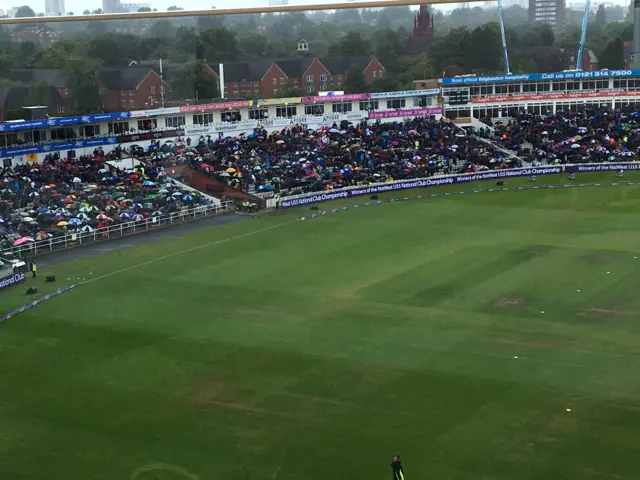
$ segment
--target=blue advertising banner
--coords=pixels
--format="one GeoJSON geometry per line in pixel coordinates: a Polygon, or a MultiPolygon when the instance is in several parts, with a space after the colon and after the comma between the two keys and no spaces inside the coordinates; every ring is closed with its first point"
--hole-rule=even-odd
{"type": "Polygon", "coordinates": [[[0,124],[0,132],[9,132],[42,128],[47,128],[59,126],[66,126],[105,121],[110,121],[130,118],[130,112],[118,112],[116,113],[105,113],[81,116],[65,117],[25,122],[12,122],[0,124]]]}
{"type": "Polygon", "coordinates": [[[10,287],[18,284],[24,282],[26,278],[26,274],[23,272],[18,273],[13,273],[4,277],[0,278],[0,291],[10,287]]]}
{"type": "Polygon", "coordinates": [[[424,188],[443,185],[465,183],[483,180],[504,179],[524,176],[558,174],[562,172],[563,168],[559,166],[543,166],[543,167],[497,170],[479,172],[475,173],[406,180],[389,183],[378,184],[364,187],[350,188],[326,192],[315,192],[282,199],[280,203],[280,208],[286,208],[316,203],[330,200],[341,199],[373,194],[418,188],[424,188]]]}
{"type": "Polygon", "coordinates": [[[74,149],[100,146],[117,143],[117,137],[114,136],[110,137],[105,137],[65,142],[61,142],[38,145],[27,147],[21,147],[9,148],[0,150],[0,157],[10,157],[19,156],[36,153],[54,152],[74,149]]]}
{"type": "Polygon", "coordinates": [[[551,80],[576,79],[604,79],[616,77],[635,77],[640,76],[640,70],[600,70],[596,71],[570,71],[554,73],[543,73],[500,75],[488,76],[484,75],[472,76],[464,76],[442,79],[442,86],[463,85],[468,85],[486,83],[511,82],[551,80]]]}

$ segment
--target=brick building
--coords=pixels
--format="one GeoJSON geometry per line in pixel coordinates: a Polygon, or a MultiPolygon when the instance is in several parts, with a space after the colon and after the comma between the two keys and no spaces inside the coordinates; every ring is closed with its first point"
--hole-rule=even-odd
{"type": "MultiPolygon", "coordinates": [[[[133,68],[119,69],[100,69],[96,73],[100,86],[100,92],[103,98],[104,111],[113,112],[162,107],[161,78],[152,68],[133,68]]],[[[62,100],[56,107],[56,114],[69,113],[68,101],[69,91],[65,77],[61,69],[20,69],[7,72],[6,77],[22,86],[28,87],[40,83],[46,83],[55,88],[62,100]]],[[[164,92],[165,100],[169,100],[170,90],[164,81],[164,92]]]]}
{"type": "MultiPolygon", "coordinates": [[[[300,57],[276,60],[257,60],[245,62],[224,63],[225,93],[227,97],[245,98],[249,97],[262,98],[270,98],[276,96],[280,90],[287,88],[298,88],[306,95],[325,90],[343,88],[346,78],[347,71],[353,68],[361,69],[368,84],[387,77],[386,69],[374,56],[354,57],[328,57],[324,58],[304,56],[300,57]]],[[[208,65],[211,72],[219,83],[219,64],[208,65]]]]}
{"type": "Polygon", "coordinates": [[[414,18],[414,24],[411,37],[407,49],[407,54],[411,56],[418,56],[425,52],[429,45],[435,41],[435,32],[433,16],[431,11],[428,5],[421,5],[418,12],[414,18]]]}
{"type": "MultiPolygon", "coordinates": [[[[12,87],[0,88],[0,122],[13,119],[7,118],[7,114],[11,112],[15,112],[19,113],[19,118],[23,118],[22,113],[23,107],[29,106],[33,106],[30,97],[30,88],[27,86],[16,86],[12,87]]],[[[50,87],[51,90],[47,107],[49,116],[59,116],[68,113],[68,104],[56,88],[50,87]]]]}
{"type": "MultiPolygon", "coordinates": [[[[103,69],[96,73],[102,87],[105,111],[112,112],[142,109],[158,108],[162,106],[162,89],[163,81],[152,68],[131,68],[121,69],[103,69]]],[[[164,81],[164,94],[165,100],[169,99],[169,87],[164,81]]]]}

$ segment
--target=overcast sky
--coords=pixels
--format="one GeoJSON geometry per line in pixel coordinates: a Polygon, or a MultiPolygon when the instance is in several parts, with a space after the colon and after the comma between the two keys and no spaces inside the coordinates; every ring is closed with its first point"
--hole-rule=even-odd
{"type": "MultiPolygon", "coordinates": [[[[164,11],[171,5],[176,5],[187,10],[209,9],[214,6],[220,9],[225,8],[243,8],[265,6],[269,6],[269,0],[119,0],[123,3],[151,3],[152,8],[164,11]]],[[[78,14],[87,9],[92,10],[102,7],[102,0],[64,0],[66,11],[78,14]]],[[[28,4],[37,12],[44,12],[45,6],[44,0],[0,0],[0,4],[5,10],[9,7],[28,4]]],[[[340,3],[336,0],[289,0],[289,5],[303,5],[333,3],[340,3]]],[[[591,0],[591,8],[595,9],[600,2],[606,5],[617,4],[629,5],[627,0],[591,0]]],[[[516,4],[526,5],[528,0],[504,0],[504,6],[516,4]]],[[[448,10],[461,6],[462,4],[439,5],[437,9],[448,10]]],[[[578,0],[566,0],[572,6],[584,5],[584,1],[578,0]]],[[[477,2],[472,5],[484,6],[495,5],[495,2],[477,2]]],[[[348,0],[339,0],[343,2],[348,0]]]]}

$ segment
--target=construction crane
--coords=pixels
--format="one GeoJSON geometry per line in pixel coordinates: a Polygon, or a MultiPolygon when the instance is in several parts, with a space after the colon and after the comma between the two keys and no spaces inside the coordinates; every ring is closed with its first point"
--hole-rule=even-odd
{"type": "Polygon", "coordinates": [[[504,61],[505,75],[511,75],[509,64],[508,53],[507,49],[506,38],[503,15],[502,0],[498,0],[498,7],[500,23],[501,38],[503,51],[504,61]]]}
{"type": "Polygon", "coordinates": [[[576,70],[582,70],[582,63],[584,47],[586,36],[587,31],[589,14],[590,10],[590,0],[586,0],[584,16],[583,16],[580,41],[576,61],[576,70]]]}

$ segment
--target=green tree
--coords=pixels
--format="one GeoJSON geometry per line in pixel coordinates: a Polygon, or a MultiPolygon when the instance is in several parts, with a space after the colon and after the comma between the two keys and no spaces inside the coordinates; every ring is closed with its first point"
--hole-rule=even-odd
{"type": "Polygon", "coordinates": [[[92,14],[99,15],[103,13],[102,9],[99,8],[94,10],[93,9],[92,14]]]}
{"type": "Polygon", "coordinates": [[[185,99],[208,99],[215,98],[219,96],[216,79],[210,74],[202,63],[194,59],[190,59],[183,67],[171,73],[171,83],[173,95],[185,99]]]}
{"type": "Polygon", "coordinates": [[[88,10],[84,10],[83,13],[83,15],[87,15],[91,14],[91,11],[87,9],[88,10]]]}
{"type": "Polygon", "coordinates": [[[616,38],[609,42],[599,56],[599,66],[603,68],[614,69],[624,69],[624,43],[621,38],[616,38]]]}
{"type": "Polygon", "coordinates": [[[347,56],[360,56],[369,55],[372,51],[370,43],[357,31],[350,31],[340,39],[330,45],[328,49],[328,55],[338,57],[347,56]]]}
{"type": "Polygon", "coordinates": [[[100,92],[100,83],[96,75],[97,63],[91,62],[88,58],[70,60],[63,70],[66,84],[69,91],[69,99],[72,111],[77,114],[81,114],[99,112],[103,110],[103,102],[100,92]]]}
{"type": "Polygon", "coordinates": [[[304,96],[302,89],[297,87],[292,86],[288,86],[278,90],[273,97],[279,98],[300,97],[304,96]]]}
{"type": "Polygon", "coordinates": [[[600,28],[604,28],[607,22],[606,17],[606,13],[604,4],[600,4],[597,10],[595,17],[595,25],[600,28]]]}
{"type": "Polygon", "coordinates": [[[236,60],[239,52],[239,48],[236,38],[235,33],[225,28],[215,28],[203,31],[200,36],[200,40],[202,47],[202,57],[208,62],[220,62],[236,60]]]}
{"type": "Polygon", "coordinates": [[[32,8],[26,5],[25,5],[18,8],[15,15],[16,18],[35,17],[36,17],[36,15],[32,8]]]}
{"type": "Polygon", "coordinates": [[[54,88],[48,82],[41,81],[29,87],[29,91],[27,99],[28,105],[33,106],[49,106],[53,104],[53,94],[54,88]]]}
{"type": "Polygon", "coordinates": [[[86,53],[89,58],[96,60],[106,66],[117,66],[125,64],[126,60],[126,57],[117,41],[109,34],[104,34],[91,39],[86,43],[86,53]]]}
{"type": "Polygon", "coordinates": [[[366,82],[363,71],[355,67],[351,67],[346,73],[346,77],[344,85],[346,93],[360,93],[365,92],[369,90],[369,86],[366,82]]]}
{"type": "Polygon", "coordinates": [[[183,8],[173,5],[169,7],[168,6],[167,11],[179,11],[184,10],[183,8]]]}
{"type": "Polygon", "coordinates": [[[83,41],[68,38],[70,39],[63,39],[55,43],[48,49],[43,51],[38,54],[35,63],[38,68],[64,68],[69,60],[74,58],[83,57],[84,55],[84,43],[83,41]]]}
{"type": "Polygon", "coordinates": [[[17,62],[14,57],[7,53],[0,53],[0,76],[3,76],[3,74],[7,73],[11,70],[17,67],[17,62]]]}
{"type": "Polygon", "coordinates": [[[149,7],[141,7],[136,11],[139,12],[150,12],[153,10],[149,7]]]}
{"type": "Polygon", "coordinates": [[[175,47],[179,55],[183,60],[189,57],[194,57],[198,58],[201,54],[202,51],[199,37],[195,28],[181,26],[176,30],[175,37],[175,47]]]}

